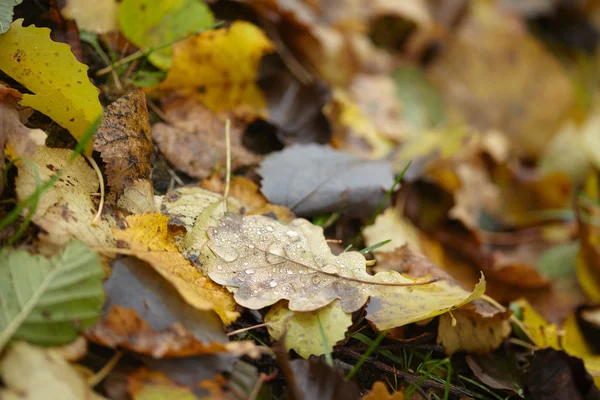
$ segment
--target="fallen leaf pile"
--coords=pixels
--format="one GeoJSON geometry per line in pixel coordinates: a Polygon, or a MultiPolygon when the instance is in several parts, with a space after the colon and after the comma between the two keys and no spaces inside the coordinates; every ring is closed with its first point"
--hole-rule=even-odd
{"type": "Polygon", "coordinates": [[[257,0],[253,1],[159,0],[36,1],[0,0],[0,317],[0,398],[42,399],[535,399],[599,399],[600,391],[600,2],[476,0],[468,1],[257,0]]]}

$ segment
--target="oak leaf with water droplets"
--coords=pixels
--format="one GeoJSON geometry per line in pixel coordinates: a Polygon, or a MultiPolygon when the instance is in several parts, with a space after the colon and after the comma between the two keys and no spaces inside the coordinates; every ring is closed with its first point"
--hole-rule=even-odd
{"type": "Polygon", "coordinates": [[[486,288],[483,280],[472,293],[443,281],[436,282],[412,280],[394,271],[381,272],[374,275],[367,274],[365,258],[359,252],[346,252],[336,256],[332,254],[324,238],[322,229],[303,219],[296,219],[285,225],[263,216],[245,216],[227,215],[215,226],[208,229],[208,246],[217,257],[206,265],[209,277],[218,283],[237,288],[234,299],[240,304],[250,309],[260,309],[283,299],[289,300],[289,309],[293,311],[312,311],[325,306],[339,298],[343,311],[349,313],[359,309],[371,298],[370,308],[372,313],[368,318],[380,329],[387,329],[434,316],[466,303],[480,296],[486,288]]]}

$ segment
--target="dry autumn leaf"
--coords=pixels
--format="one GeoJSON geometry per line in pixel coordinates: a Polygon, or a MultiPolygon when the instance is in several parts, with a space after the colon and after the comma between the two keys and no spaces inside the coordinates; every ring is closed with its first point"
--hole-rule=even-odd
{"type": "Polygon", "coordinates": [[[239,313],[235,309],[235,303],[230,293],[220,286],[215,284],[187,260],[178,250],[174,243],[173,235],[168,232],[168,218],[158,213],[149,213],[129,216],[126,220],[128,228],[124,230],[114,229],[115,240],[125,244],[133,251],[136,257],[149,263],[152,267],[175,287],[187,303],[201,310],[214,310],[220,317],[224,324],[229,324],[239,317],[239,313]]]}
{"type": "MultiPolygon", "coordinates": [[[[152,135],[160,151],[171,165],[177,169],[193,177],[200,178],[206,178],[215,170],[225,167],[227,150],[225,143],[225,117],[215,114],[195,98],[177,98],[164,102],[162,109],[164,114],[170,123],[157,123],[152,126],[152,135]]],[[[242,138],[244,131],[244,124],[234,120],[230,128],[232,170],[242,167],[258,164],[260,157],[246,149],[242,144],[242,138]]]]}
{"type": "MultiPolygon", "coordinates": [[[[93,123],[102,115],[102,109],[98,97],[99,91],[90,81],[87,75],[88,67],[76,60],[68,45],[50,40],[50,29],[32,26],[22,27],[23,20],[19,19],[12,23],[11,28],[8,32],[0,36],[0,52],[4,55],[0,60],[0,69],[31,91],[36,94],[25,94],[20,104],[31,107],[47,115],[69,131],[75,139],[80,140],[93,123]]],[[[92,147],[90,142],[86,147],[86,154],[91,155],[92,147]]]]}
{"type": "Polygon", "coordinates": [[[82,399],[101,400],[105,398],[93,391],[85,380],[71,365],[52,349],[49,349],[33,346],[24,342],[17,342],[9,348],[0,362],[0,375],[5,385],[0,391],[0,398],[7,399],[43,400],[51,397],[56,399],[67,400],[78,400],[82,399]]]}
{"type": "Polygon", "coordinates": [[[265,107],[265,101],[256,84],[258,76],[257,71],[261,57],[275,48],[261,29],[248,22],[236,21],[229,27],[200,33],[173,46],[173,64],[164,81],[149,90],[154,94],[177,93],[184,96],[190,96],[198,100],[210,109],[217,112],[243,108],[255,113],[265,107]]]}
{"type": "Polygon", "coordinates": [[[357,252],[347,252],[337,256],[333,255],[324,239],[322,229],[303,219],[296,219],[285,225],[263,216],[250,216],[242,217],[229,215],[220,220],[219,226],[208,228],[209,247],[218,258],[206,266],[209,277],[218,283],[237,288],[234,299],[240,304],[251,309],[259,309],[283,299],[289,300],[289,309],[293,311],[311,311],[323,307],[336,299],[340,299],[343,311],[348,313],[358,310],[371,298],[367,311],[367,318],[380,329],[387,329],[434,316],[466,303],[481,295],[486,288],[483,279],[473,293],[443,282],[423,283],[405,277],[393,271],[370,275],[366,272],[364,256],[357,252]]]}
{"type": "Polygon", "coordinates": [[[86,332],[86,337],[91,341],[115,348],[120,346],[142,354],[151,355],[156,358],[171,356],[185,356],[223,353],[246,354],[254,357],[260,355],[260,350],[250,341],[230,342],[223,332],[221,321],[213,311],[203,311],[189,305],[172,285],[164,280],[146,264],[134,258],[127,258],[113,262],[113,271],[105,286],[107,297],[103,312],[103,319],[86,332]]]}
{"type": "MultiPolygon", "coordinates": [[[[8,87],[0,83],[0,149],[4,154],[9,154],[8,158],[12,160],[29,157],[35,153],[37,147],[45,143],[46,133],[40,129],[30,129],[23,124],[31,113],[19,106],[17,102],[22,98],[22,94],[16,90],[8,87]],[[9,147],[5,149],[7,143],[9,147]]],[[[0,157],[0,170],[4,170],[4,157],[0,157]]],[[[3,186],[2,178],[0,178],[0,182],[3,186]]]]}
{"type": "Polygon", "coordinates": [[[465,351],[469,353],[482,354],[490,353],[500,346],[506,337],[508,337],[512,331],[510,323],[507,317],[510,313],[503,314],[496,313],[490,317],[480,312],[481,307],[474,309],[460,308],[452,313],[452,315],[446,314],[441,315],[438,330],[437,342],[443,346],[447,354],[451,355],[460,351],[465,351]]]}
{"type": "Polygon", "coordinates": [[[92,194],[96,193],[99,187],[98,179],[92,168],[88,166],[83,157],[79,156],[69,163],[73,151],[66,149],[54,149],[43,146],[38,148],[36,153],[30,159],[31,163],[20,163],[18,167],[19,173],[16,182],[17,199],[21,201],[31,195],[36,189],[37,185],[47,181],[58,171],[62,171],[62,175],[51,188],[42,193],[33,214],[32,221],[42,229],[40,237],[47,246],[46,251],[53,253],[60,249],[72,238],[76,238],[90,246],[113,247],[113,239],[110,224],[105,216],[97,225],[92,225],[97,205],[92,199],[92,194]]]}
{"type": "Polygon", "coordinates": [[[102,158],[106,165],[106,173],[110,190],[108,200],[116,201],[120,207],[133,213],[137,213],[157,211],[154,201],[154,194],[150,178],[152,167],[153,148],[148,113],[146,106],[145,94],[141,90],[137,89],[121,97],[107,107],[103,120],[94,139],[94,150],[100,152],[102,158]]]}

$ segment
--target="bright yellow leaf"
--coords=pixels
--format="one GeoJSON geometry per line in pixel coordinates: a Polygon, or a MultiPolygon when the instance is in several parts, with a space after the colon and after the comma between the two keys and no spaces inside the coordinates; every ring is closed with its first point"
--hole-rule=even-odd
{"type": "Polygon", "coordinates": [[[168,218],[158,213],[135,214],[126,218],[129,227],[125,230],[114,229],[114,239],[128,244],[138,258],[148,263],[177,289],[186,302],[200,310],[214,310],[225,324],[235,321],[239,315],[235,310],[235,303],[230,293],[220,286],[214,283],[187,260],[179,252],[173,241],[173,237],[168,232],[168,218]]]}
{"type": "Polygon", "coordinates": [[[259,63],[263,55],[274,50],[274,46],[262,30],[250,23],[236,20],[230,27],[204,32],[174,45],[173,64],[164,81],[149,90],[154,94],[165,94],[174,92],[186,96],[194,96],[213,111],[231,110],[241,106],[249,107],[254,110],[263,108],[266,102],[256,83],[259,63]]]}
{"type": "Polygon", "coordinates": [[[295,312],[288,309],[281,301],[271,308],[265,317],[265,322],[270,324],[267,329],[272,337],[278,340],[285,334],[285,345],[288,350],[294,349],[302,357],[307,358],[312,354],[319,356],[327,351],[331,352],[334,345],[345,337],[346,330],[352,323],[352,315],[343,311],[339,299],[320,309],[309,312],[295,312]],[[326,347],[323,342],[322,336],[326,338],[326,347]],[[323,330],[323,336],[319,326],[319,320],[323,330]]]}
{"type": "MultiPolygon", "coordinates": [[[[0,36],[0,69],[35,94],[24,94],[20,105],[31,107],[47,115],[70,132],[77,141],[81,139],[89,128],[102,114],[102,108],[98,98],[99,91],[89,80],[87,74],[88,67],[76,60],[68,45],[50,40],[50,29],[32,26],[22,27],[23,18],[13,22],[9,31],[0,36]]],[[[86,149],[86,154],[91,154],[92,146],[91,140],[86,149]]]]}
{"type": "Polygon", "coordinates": [[[521,299],[516,302],[522,309],[523,315],[523,323],[527,329],[529,338],[533,341],[535,345],[541,348],[550,347],[556,349],[560,349],[559,334],[557,326],[548,322],[538,313],[534,309],[526,300],[521,299]]]}

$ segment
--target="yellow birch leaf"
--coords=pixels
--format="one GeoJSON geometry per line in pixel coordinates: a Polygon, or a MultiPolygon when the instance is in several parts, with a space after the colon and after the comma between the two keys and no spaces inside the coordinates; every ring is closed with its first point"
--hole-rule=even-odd
{"type": "Polygon", "coordinates": [[[268,329],[269,333],[274,339],[278,340],[285,335],[285,346],[288,351],[294,349],[300,356],[307,358],[312,354],[319,356],[325,353],[325,347],[319,325],[319,320],[323,330],[323,335],[326,339],[327,351],[331,352],[334,345],[345,337],[346,330],[352,323],[352,315],[344,312],[341,307],[340,301],[337,300],[322,308],[309,312],[295,312],[290,310],[281,302],[273,306],[266,315],[264,321],[269,324],[268,329]]]}
{"type": "MultiPolygon", "coordinates": [[[[70,132],[75,139],[80,140],[89,128],[102,114],[102,107],[98,98],[99,91],[89,80],[87,74],[88,67],[76,60],[68,45],[50,40],[50,29],[32,26],[22,27],[23,18],[13,22],[9,31],[0,36],[0,69],[35,94],[24,94],[20,105],[31,107],[47,115],[70,132]]],[[[92,146],[91,140],[85,150],[86,154],[91,154],[92,146]]]]}
{"type": "Polygon", "coordinates": [[[129,227],[125,230],[114,229],[114,238],[125,243],[134,251],[137,258],[147,262],[160,274],[175,287],[187,303],[200,310],[214,310],[225,324],[235,321],[239,315],[235,310],[235,304],[229,292],[220,286],[215,284],[188,261],[178,250],[168,230],[168,218],[158,213],[147,213],[128,216],[126,220],[129,227]]]}
{"type": "Polygon", "coordinates": [[[547,322],[540,314],[535,311],[528,301],[521,299],[516,302],[522,309],[523,315],[523,322],[528,331],[530,339],[534,342],[535,345],[541,348],[550,347],[559,350],[561,349],[559,339],[558,327],[554,324],[547,322]]]}
{"type": "Polygon", "coordinates": [[[262,30],[250,23],[236,20],[230,27],[204,32],[174,45],[172,66],[163,82],[149,89],[152,94],[162,95],[174,92],[184,96],[193,96],[215,112],[234,109],[238,107],[245,106],[253,110],[261,110],[265,105],[264,97],[256,84],[259,63],[263,55],[274,50],[274,46],[262,30]]]}

